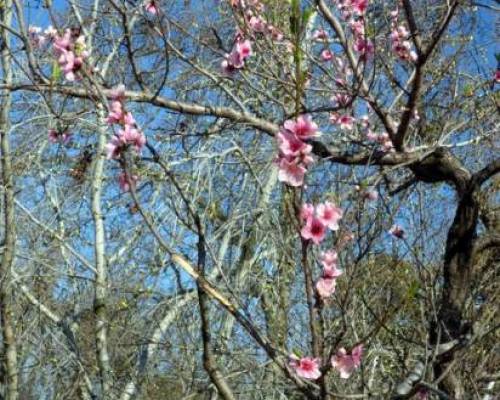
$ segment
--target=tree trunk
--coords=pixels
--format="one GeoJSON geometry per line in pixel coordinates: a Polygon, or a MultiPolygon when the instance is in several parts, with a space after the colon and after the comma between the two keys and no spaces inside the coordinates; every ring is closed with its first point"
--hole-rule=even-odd
{"type": "MultiPolygon", "coordinates": [[[[11,108],[11,93],[7,89],[1,93],[0,112],[1,166],[2,168],[4,233],[3,237],[4,247],[0,273],[0,303],[1,327],[3,340],[2,355],[6,377],[5,382],[6,388],[4,396],[6,400],[16,400],[18,396],[18,375],[17,352],[15,326],[13,314],[12,299],[11,271],[14,259],[16,240],[14,209],[14,194],[10,147],[10,129],[9,116],[11,108]]],[[[7,85],[12,84],[12,76],[10,47],[8,46],[9,36],[6,28],[0,28],[1,34],[0,40],[3,46],[1,53],[1,62],[3,73],[3,82],[7,85]]],[[[12,4],[11,0],[6,0],[0,9],[2,25],[10,28],[12,19],[12,4]]]]}

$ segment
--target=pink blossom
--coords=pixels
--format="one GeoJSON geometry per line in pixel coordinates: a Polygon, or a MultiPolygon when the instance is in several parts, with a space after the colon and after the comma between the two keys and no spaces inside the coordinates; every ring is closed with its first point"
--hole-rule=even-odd
{"type": "Polygon", "coordinates": [[[244,60],[250,56],[251,56],[252,52],[251,42],[248,40],[243,40],[245,41],[241,41],[237,42],[235,48],[242,60],[244,60]]]}
{"type": "Polygon", "coordinates": [[[304,240],[310,240],[317,245],[325,238],[326,232],[326,227],[319,218],[311,217],[307,219],[305,226],[301,230],[301,235],[304,240]]]}
{"type": "Polygon", "coordinates": [[[264,20],[260,17],[256,16],[252,16],[248,22],[249,26],[254,32],[263,33],[266,31],[266,24],[264,20]]]}
{"type": "Polygon", "coordinates": [[[322,277],[317,280],[315,287],[317,292],[320,297],[324,299],[325,298],[331,297],[334,293],[336,288],[336,281],[334,278],[322,277]]]}
{"type": "Polygon", "coordinates": [[[407,40],[410,34],[407,28],[403,25],[397,25],[397,12],[391,14],[392,20],[392,30],[390,35],[391,45],[392,51],[402,60],[409,61],[407,60],[417,61],[418,57],[417,53],[413,49],[412,51],[412,46],[409,40],[407,40]]]}
{"type": "Polygon", "coordinates": [[[130,112],[129,112],[124,115],[123,120],[125,125],[133,126],[136,125],[136,122],[134,118],[130,112]]]}
{"type": "Polygon", "coordinates": [[[325,268],[328,267],[333,267],[337,265],[338,259],[338,255],[336,251],[334,250],[329,250],[320,254],[320,258],[321,262],[325,268]]]}
{"type": "Polygon", "coordinates": [[[281,158],[279,161],[279,167],[278,180],[287,184],[294,187],[298,187],[303,185],[304,177],[307,170],[303,165],[299,164],[294,160],[290,161],[286,158],[281,158]]]}
{"type": "Polygon", "coordinates": [[[359,15],[363,15],[365,12],[368,6],[368,0],[352,0],[352,7],[353,11],[359,15]]]}
{"type": "Polygon", "coordinates": [[[314,161],[313,157],[308,153],[306,153],[302,152],[299,159],[303,166],[307,167],[313,163],[314,161]]]}
{"type": "Polygon", "coordinates": [[[323,225],[334,231],[339,229],[338,222],[341,218],[343,214],[342,209],[338,207],[336,207],[333,203],[329,202],[324,203],[319,205],[316,210],[318,218],[323,225]]]}
{"type": "Polygon", "coordinates": [[[306,379],[317,380],[321,375],[320,368],[320,359],[318,358],[304,357],[299,359],[299,358],[293,355],[291,356],[290,365],[294,370],[297,375],[302,378],[306,379]]]}
{"type": "MultiPolygon", "coordinates": [[[[316,285],[316,289],[320,290],[325,290],[325,291],[329,288],[335,291],[335,282],[331,282],[328,280],[334,280],[344,273],[339,269],[337,267],[338,256],[336,250],[330,250],[325,252],[321,253],[320,258],[321,264],[323,264],[323,271],[321,277],[323,279],[320,284],[318,280],[318,284],[321,285],[321,289],[319,289],[316,285]],[[333,288],[331,287],[333,284],[333,288]]],[[[321,297],[327,297],[326,295],[321,297]]]]}
{"type": "Polygon", "coordinates": [[[56,54],[58,56],[70,50],[71,38],[71,32],[68,28],[63,35],[62,37],[56,35],[54,39],[53,47],[56,54]]]}
{"type": "Polygon", "coordinates": [[[48,136],[49,141],[52,143],[57,143],[58,141],[58,136],[59,138],[58,132],[54,129],[49,129],[48,136]]]}
{"type": "Polygon", "coordinates": [[[391,139],[388,133],[386,132],[384,132],[379,135],[378,136],[378,141],[382,144],[386,141],[391,139]]]}
{"type": "Polygon", "coordinates": [[[314,31],[312,37],[315,40],[322,41],[328,39],[328,32],[321,28],[314,31]]]}
{"type": "MultiPolygon", "coordinates": [[[[238,69],[243,68],[244,64],[244,61],[239,52],[233,49],[233,50],[230,54],[226,54],[225,59],[223,62],[223,65],[225,61],[226,65],[227,63],[227,68],[231,68],[235,70],[238,69]]],[[[224,65],[223,66],[224,69],[224,65]]]]}
{"type": "Polygon", "coordinates": [[[245,59],[249,57],[252,53],[251,42],[248,40],[244,40],[238,35],[237,41],[230,54],[225,54],[225,60],[222,61],[221,66],[223,73],[230,76],[236,72],[236,70],[243,68],[245,64],[245,59]]]}
{"type": "Polygon", "coordinates": [[[68,131],[64,131],[60,136],[63,144],[67,144],[71,139],[71,135],[68,131]]]}
{"type": "Polygon", "coordinates": [[[232,76],[237,70],[237,68],[228,60],[229,55],[226,55],[226,59],[221,62],[221,68],[224,75],[228,76],[232,76]]]}
{"type": "Polygon", "coordinates": [[[127,174],[123,171],[118,177],[119,186],[122,191],[127,192],[129,191],[131,186],[130,184],[131,182],[133,188],[136,184],[138,180],[138,176],[136,175],[129,175],[129,179],[127,181],[127,174]]]}
{"type": "Polygon", "coordinates": [[[267,28],[268,33],[271,34],[272,39],[278,42],[281,42],[284,38],[284,36],[282,32],[278,29],[272,25],[268,25],[267,28]]]}
{"type": "Polygon", "coordinates": [[[363,115],[360,119],[361,126],[366,129],[367,128],[368,128],[370,124],[369,121],[369,116],[367,115],[363,115]]]}
{"type": "Polygon", "coordinates": [[[390,228],[389,233],[395,237],[399,239],[403,239],[405,235],[405,233],[404,229],[400,226],[395,224],[390,228]]]}
{"type": "Polygon", "coordinates": [[[71,135],[68,131],[60,132],[54,129],[49,129],[48,136],[49,141],[52,143],[56,143],[60,141],[61,143],[66,144],[70,141],[71,137],[71,135]]]}
{"type": "Polygon", "coordinates": [[[369,201],[376,201],[378,198],[378,192],[372,189],[366,189],[363,194],[363,198],[369,201]]]}
{"type": "Polygon", "coordinates": [[[352,349],[350,356],[346,351],[345,348],[341,348],[338,350],[336,355],[332,357],[331,362],[332,366],[340,372],[340,377],[343,379],[348,379],[351,375],[353,371],[359,367],[361,363],[361,359],[363,348],[362,344],[361,344],[352,349]]]}
{"type": "Polygon", "coordinates": [[[304,203],[301,208],[300,213],[300,218],[302,221],[306,221],[314,216],[314,207],[312,204],[308,203],[304,203]]]}
{"type": "Polygon", "coordinates": [[[317,124],[313,122],[310,116],[306,115],[301,115],[295,120],[288,120],[284,122],[284,128],[295,134],[299,139],[304,140],[319,136],[318,128],[317,124]]]}
{"type": "Polygon", "coordinates": [[[85,47],[85,40],[84,36],[79,36],[75,39],[72,35],[71,30],[67,29],[62,37],[55,34],[53,41],[53,49],[55,54],[58,58],[58,62],[68,81],[73,81],[77,79],[76,72],[80,70],[83,65],[84,59],[88,57],[89,53],[85,47]]]}
{"type": "Polygon", "coordinates": [[[282,154],[286,156],[298,156],[302,154],[305,155],[310,154],[312,150],[312,146],[305,143],[299,139],[294,135],[286,131],[282,130],[277,135],[277,139],[279,144],[279,148],[282,154]]]}
{"type": "Polygon", "coordinates": [[[106,144],[105,149],[106,149],[107,159],[118,159],[123,148],[123,142],[119,137],[115,136],[114,135],[110,142],[106,144]]]}
{"type": "Polygon", "coordinates": [[[324,61],[331,61],[329,60],[333,59],[333,54],[330,50],[326,49],[321,52],[321,59],[324,61]]]}
{"type": "Polygon", "coordinates": [[[379,135],[371,130],[372,129],[368,129],[366,136],[367,140],[372,141],[377,141],[379,137],[379,135]]]}
{"type": "Polygon", "coordinates": [[[416,395],[416,399],[419,400],[428,400],[429,398],[429,391],[425,388],[421,388],[417,391],[416,395]]]}
{"type": "Polygon", "coordinates": [[[144,135],[141,131],[136,128],[129,125],[125,125],[125,130],[119,130],[119,135],[126,144],[133,145],[138,153],[139,153],[142,148],[146,143],[146,139],[144,135]]]}
{"type": "Polygon", "coordinates": [[[110,111],[108,115],[106,120],[108,124],[120,123],[124,117],[123,110],[122,102],[116,100],[111,102],[110,111]]]}
{"type": "Polygon", "coordinates": [[[62,54],[61,54],[58,60],[59,63],[62,68],[62,70],[65,74],[66,79],[69,81],[73,81],[75,78],[74,71],[76,68],[76,63],[75,65],[76,59],[75,55],[72,51],[68,51],[62,54]]]}
{"type": "Polygon", "coordinates": [[[400,38],[406,38],[409,36],[409,32],[405,26],[403,25],[399,25],[396,30],[399,37],[400,38]]]}
{"type": "Polygon", "coordinates": [[[159,8],[155,0],[148,0],[144,5],[145,10],[151,14],[155,15],[159,13],[159,8]]]}
{"type": "Polygon", "coordinates": [[[341,87],[345,87],[346,86],[346,82],[345,80],[340,78],[337,78],[333,81],[335,81],[335,84],[341,87]]]}
{"type": "Polygon", "coordinates": [[[339,107],[344,107],[348,105],[351,100],[351,98],[349,95],[340,93],[336,93],[332,98],[332,101],[339,107]]]}
{"type": "Polygon", "coordinates": [[[112,100],[119,101],[123,101],[125,98],[125,86],[122,84],[120,84],[112,89],[111,89],[110,93],[110,97],[112,100]]]}
{"type": "Polygon", "coordinates": [[[365,34],[365,24],[363,19],[358,19],[360,20],[351,20],[349,23],[354,35],[357,37],[363,37],[365,34]]]}
{"type": "Polygon", "coordinates": [[[360,53],[362,58],[365,60],[374,54],[374,47],[372,42],[368,39],[358,38],[355,42],[353,48],[354,46],[354,50],[360,53]]]}
{"type": "Polygon", "coordinates": [[[342,274],[342,271],[337,269],[338,255],[335,250],[329,250],[321,253],[320,257],[320,261],[323,266],[323,276],[332,278],[336,278],[342,274]]]}
{"type": "Polygon", "coordinates": [[[496,71],[494,75],[494,80],[496,83],[500,83],[500,69],[496,70],[496,71]]]}
{"type": "Polygon", "coordinates": [[[336,122],[339,124],[341,129],[344,130],[352,130],[353,128],[354,119],[352,116],[348,115],[343,115],[339,117],[336,122]]]}

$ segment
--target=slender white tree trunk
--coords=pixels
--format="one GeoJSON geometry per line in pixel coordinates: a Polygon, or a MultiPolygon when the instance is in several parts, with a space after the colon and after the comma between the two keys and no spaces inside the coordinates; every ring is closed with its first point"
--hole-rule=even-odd
{"type": "Polygon", "coordinates": [[[98,104],[98,122],[99,126],[98,139],[92,179],[92,212],[95,229],[94,247],[96,276],[95,286],[94,309],[96,319],[95,334],[97,354],[97,360],[102,388],[102,398],[107,399],[111,398],[112,379],[112,372],[108,349],[108,323],[107,312],[108,284],[108,274],[105,256],[105,234],[103,218],[101,207],[101,196],[103,181],[103,173],[105,158],[104,150],[106,142],[106,134],[104,122],[104,115],[105,111],[102,105],[98,104]]]}
{"type": "MultiPolygon", "coordinates": [[[[5,371],[5,400],[18,400],[18,376],[17,353],[15,327],[12,304],[11,271],[14,259],[16,239],[14,211],[14,198],[13,181],[10,148],[10,127],[9,116],[11,108],[11,93],[5,89],[1,94],[0,109],[0,135],[3,200],[3,224],[4,230],[3,234],[4,248],[0,269],[0,300],[1,330],[3,340],[2,353],[5,371]]],[[[1,76],[4,84],[8,85],[12,84],[12,78],[11,59],[9,43],[9,32],[4,28],[0,28],[1,58],[2,71],[1,76]]],[[[11,0],[6,0],[0,10],[1,20],[4,27],[10,27],[12,20],[12,4],[11,0]]]]}

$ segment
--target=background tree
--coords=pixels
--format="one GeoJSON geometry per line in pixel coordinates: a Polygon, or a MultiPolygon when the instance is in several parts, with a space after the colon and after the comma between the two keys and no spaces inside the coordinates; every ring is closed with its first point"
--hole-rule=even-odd
{"type": "Polygon", "coordinates": [[[2,259],[0,272],[1,360],[0,396],[7,399],[153,399],[392,398],[491,399],[498,390],[498,169],[498,74],[494,51],[496,5],[492,3],[413,1],[390,2],[346,1],[128,1],[116,0],[37,2],[6,1],[0,4],[1,98],[2,259]]]}

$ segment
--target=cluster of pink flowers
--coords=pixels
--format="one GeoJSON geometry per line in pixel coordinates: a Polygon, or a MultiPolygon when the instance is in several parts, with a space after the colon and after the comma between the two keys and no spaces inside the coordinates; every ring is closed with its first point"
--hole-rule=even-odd
{"type": "Polygon", "coordinates": [[[359,344],[353,348],[349,355],[345,349],[346,348],[341,348],[337,351],[336,355],[332,357],[331,362],[332,366],[339,371],[340,377],[344,379],[348,379],[351,375],[354,370],[358,368],[361,364],[361,360],[363,349],[363,345],[359,344]]]}
{"type": "Polygon", "coordinates": [[[272,39],[278,41],[282,41],[284,37],[282,32],[272,24],[268,23],[266,19],[261,15],[265,10],[265,6],[260,0],[230,0],[231,6],[242,13],[246,24],[253,33],[259,33],[268,35],[272,39]]]}
{"type": "Polygon", "coordinates": [[[149,13],[155,15],[157,15],[159,12],[159,7],[157,3],[157,0],[147,0],[144,5],[145,10],[149,13]]]}
{"type": "Polygon", "coordinates": [[[398,10],[391,11],[391,28],[392,30],[390,35],[391,45],[392,51],[402,60],[407,61],[409,60],[416,61],[418,56],[416,52],[412,48],[411,42],[408,40],[409,36],[409,33],[407,29],[404,25],[398,23],[398,10]]]}
{"type": "Polygon", "coordinates": [[[366,60],[373,55],[374,51],[374,46],[371,40],[365,37],[363,37],[359,36],[355,38],[354,46],[353,47],[356,52],[360,53],[360,58],[364,60],[366,60]]]}
{"type": "Polygon", "coordinates": [[[364,15],[368,7],[368,0],[337,0],[337,6],[343,18],[347,20],[351,18],[355,15],[360,16],[364,15]]]}
{"type": "Polygon", "coordinates": [[[318,41],[324,41],[328,40],[329,36],[328,32],[322,28],[318,29],[313,32],[312,39],[318,41]]]}
{"type": "Polygon", "coordinates": [[[284,39],[283,33],[277,28],[273,25],[267,22],[266,18],[264,18],[262,14],[265,9],[265,5],[258,0],[251,0],[246,3],[244,1],[240,1],[240,6],[244,13],[245,20],[248,27],[249,27],[253,34],[257,34],[258,33],[266,35],[272,39],[279,42],[284,39]]]}
{"type": "Polygon", "coordinates": [[[336,285],[336,280],[343,272],[337,268],[338,256],[336,250],[331,250],[321,253],[320,260],[323,266],[322,275],[318,280],[315,285],[317,293],[321,299],[325,299],[331,297],[335,291],[336,285]]]}
{"type": "Polygon", "coordinates": [[[384,151],[392,151],[394,147],[392,141],[389,136],[386,132],[379,134],[376,133],[371,130],[367,130],[366,137],[369,141],[373,141],[377,143],[381,146],[381,150],[384,151]]]}
{"type": "Polygon", "coordinates": [[[331,100],[336,107],[347,107],[347,105],[351,102],[352,98],[352,97],[345,93],[339,92],[340,93],[335,93],[331,98],[331,100]]]}
{"type": "Polygon", "coordinates": [[[375,142],[380,146],[380,150],[386,152],[393,151],[394,147],[389,135],[386,132],[378,134],[371,129],[371,126],[369,121],[369,117],[366,115],[360,118],[361,123],[361,127],[365,130],[365,136],[368,141],[375,142]]]}
{"type": "Polygon", "coordinates": [[[131,184],[134,188],[138,180],[139,179],[137,175],[128,175],[128,180],[127,177],[127,173],[122,171],[118,177],[118,180],[119,186],[122,191],[127,192],[131,189],[131,184]]]}
{"type": "Polygon", "coordinates": [[[365,16],[368,5],[368,0],[338,0],[337,5],[342,17],[347,21],[352,33],[354,37],[354,50],[360,54],[360,58],[365,60],[374,54],[374,46],[371,40],[366,37],[365,30],[365,16]]]}
{"type": "Polygon", "coordinates": [[[311,204],[306,203],[302,207],[300,213],[300,218],[303,223],[305,223],[301,230],[301,235],[304,240],[310,240],[318,246],[325,237],[328,229],[335,231],[339,229],[339,220],[342,218],[343,212],[341,208],[336,206],[332,203],[327,201],[315,207],[311,204]]]}
{"type": "Polygon", "coordinates": [[[58,62],[65,76],[68,81],[73,81],[78,77],[76,75],[83,65],[84,60],[89,56],[89,52],[86,50],[85,37],[67,28],[62,36],[60,36],[56,33],[53,39],[53,48],[55,56],[58,57],[58,62]]]}
{"type": "MultiPolygon", "coordinates": [[[[327,41],[329,36],[327,31],[321,28],[314,31],[312,35],[312,39],[319,42],[325,42],[327,41]]],[[[320,54],[320,58],[324,61],[326,62],[331,60],[334,59],[334,53],[329,49],[327,48],[322,50],[320,54]]]]}
{"type": "Polygon", "coordinates": [[[339,125],[340,129],[345,130],[352,130],[354,126],[355,120],[353,116],[346,114],[331,113],[329,118],[331,122],[336,124],[339,125]]]}
{"type": "Polygon", "coordinates": [[[224,59],[221,64],[222,69],[224,73],[229,76],[234,74],[237,70],[242,69],[245,65],[245,61],[248,57],[252,55],[252,48],[250,40],[244,40],[242,36],[238,33],[236,41],[230,54],[226,54],[224,59]]]}
{"type": "Polygon", "coordinates": [[[279,180],[291,186],[298,187],[303,185],[305,173],[307,172],[307,168],[313,161],[311,154],[312,146],[306,143],[306,140],[319,136],[318,128],[317,124],[313,122],[310,116],[302,115],[295,120],[287,120],[277,135],[277,139],[279,148],[279,153],[277,163],[279,170],[279,180]]]}
{"type": "Polygon", "coordinates": [[[112,90],[110,110],[107,119],[109,125],[117,124],[121,126],[117,134],[113,136],[111,142],[106,145],[107,157],[109,159],[118,159],[123,151],[130,146],[134,147],[138,154],[147,141],[143,133],[137,126],[136,122],[131,113],[126,111],[124,106],[125,94],[125,88],[122,84],[116,88],[112,90]]]}
{"type": "MultiPolygon", "coordinates": [[[[360,344],[353,348],[349,355],[345,349],[346,348],[341,348],[337,351],[336,355],[331,358],[330,362],[333,368],[339,372],[341,378],[348,379],[355,369],[359,368],[361,364],[361,359],[364,345],[360,344]]],[[[291,355],[289,363],[290,367],[294,370],[297,375],[302,378],[312,380],[316,380],[320,378],[322,374],[320,369],[321,367],[321,360],[318,358],[304,357],[300,358],[295,355],[291,355]]]]}
{"type": "Polygon", "coordinates": [[[71,135],[67,130],[61,131],[54,129],[49,129],[48,134],[48,138],[50,143],[56,143],[60,142],[64,144],[66,144],[70,141],[71,137],[71,135]]]}

